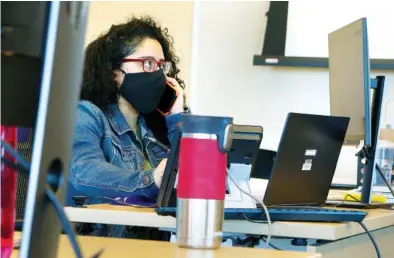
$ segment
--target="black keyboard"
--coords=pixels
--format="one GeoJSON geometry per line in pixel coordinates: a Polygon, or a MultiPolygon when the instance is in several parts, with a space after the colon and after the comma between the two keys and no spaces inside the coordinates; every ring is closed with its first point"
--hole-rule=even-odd
{"type": "MultiPolygon", "coordinates": [[[[362,211],[352,210],[343,210],[319,208],[293,208],[281,207],[279,208],[268,208],[271,221],[291,221],[314,222],[361,222],[366,217],[367,213],[362,211]]],[[[248,220],[265,221],[266,217],[263,209],[246,209],[226,208],[224,211],[224,220],[248,220]]],[[[155,209],[156,213],[163,216],[171,216],[176,217],[176,207],[161,207],[155,209]]]]}

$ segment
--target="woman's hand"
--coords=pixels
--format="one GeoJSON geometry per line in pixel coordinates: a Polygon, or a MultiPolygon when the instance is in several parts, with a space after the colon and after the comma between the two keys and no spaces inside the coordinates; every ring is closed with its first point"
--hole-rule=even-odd
{"type": "Polygon", "coordinates": [[[155,169],[153,175],[154,182],[157,187],[160,188],[162,180],[162,179],[166,165],[167,159],[163,159],[155,169]]]}
{"type": "Polygon", "coordinates": [[[178,90],[178,96],[171,110],[171,114],[173,114],[182,113],[184,110],[184,91],[182,87],[179,84],[176,79],[170,77],[166,77],[167,82],[169,83],[178,90]]]}

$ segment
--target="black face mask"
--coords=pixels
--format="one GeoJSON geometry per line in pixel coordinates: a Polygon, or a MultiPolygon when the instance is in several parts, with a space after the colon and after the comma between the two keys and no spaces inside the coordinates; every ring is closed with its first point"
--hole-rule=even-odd
{"type": "Polygon", "coordinates": [[[164,74],[162,70],[158,70],[150,73],[146,72],[136,73],[129,73],[125,74],[123,82],[120,88],[120,95],[134,107],[138,113],[144,114],[149,113],[155,110],[158,106],[165,89],[166,83],[166,79],[164,74]]]}

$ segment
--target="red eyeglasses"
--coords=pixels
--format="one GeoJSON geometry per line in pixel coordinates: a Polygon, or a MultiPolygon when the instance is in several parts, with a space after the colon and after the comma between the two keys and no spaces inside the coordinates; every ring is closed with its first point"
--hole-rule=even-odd
{"type": "Polygon", "coordinates": [[[142,65],[144,73],[145,72],[152,72],[156,71],[158,67],[163,70],[164,74],[168,74],[170,72],[171,66],[171,62],[162,60],[158,61],[154,60],[156,59],[148,58],[139,58],[135,59],[131,58],[124,58],[126,59],[122,59],[122,63],[133,62],[140,62],[142,65]]]}

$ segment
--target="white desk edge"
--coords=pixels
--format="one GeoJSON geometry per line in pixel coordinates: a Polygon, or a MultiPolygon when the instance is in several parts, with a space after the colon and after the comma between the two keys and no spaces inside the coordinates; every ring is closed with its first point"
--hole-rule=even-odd
{"type": "MultiPolygon", "coordinates": [[[[146,227],[176,229],[176,222],[175,218],[167,216],[160,216],[153,212],[145,212],[118,210],[106,210],[82,208],[65,207],[66,213],[70,221],[75,222],[94,223],[111,224],[146,227]]],[[[272,224],[273,228],[273,236],[282,237],[291,237],[315,239],[328,240],[336,240],[364,233],[364,231],[359,224],[354,222],[348,223],[321,223],[293,222],[276,222],[272,224]]],[[[223,232],[263,235],[267,234],[268,229],[266,224],[258,224],[246,221],[226,220],[223,226],[223,232]]],[[[392,215],[365,219],[364,223],[370,231],[391,226],[394,226],[394,210],[392,215]]]]}

